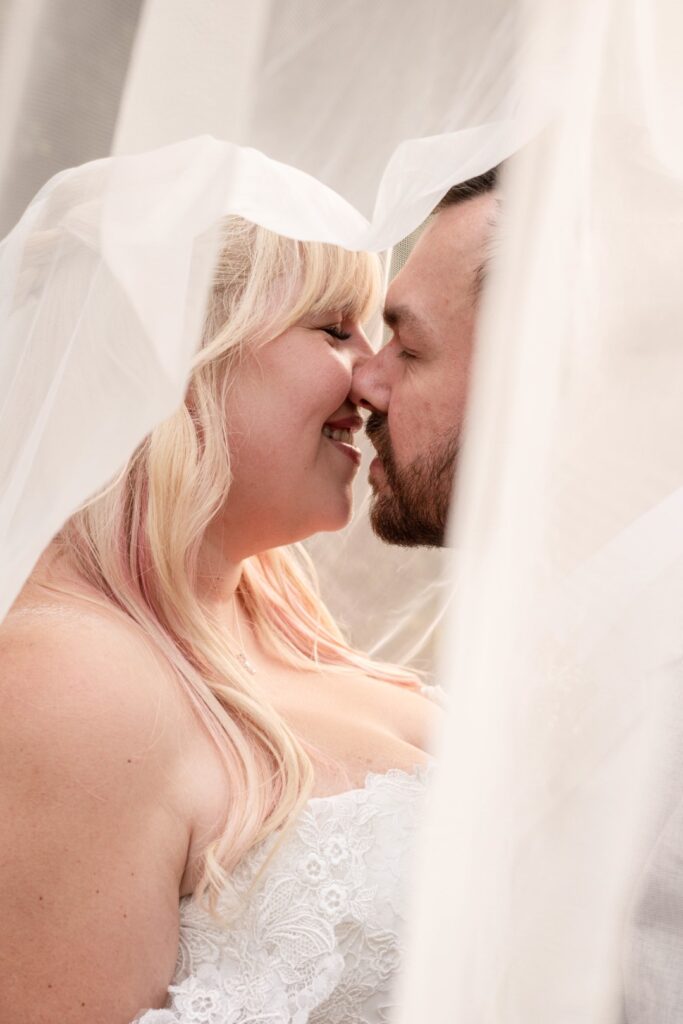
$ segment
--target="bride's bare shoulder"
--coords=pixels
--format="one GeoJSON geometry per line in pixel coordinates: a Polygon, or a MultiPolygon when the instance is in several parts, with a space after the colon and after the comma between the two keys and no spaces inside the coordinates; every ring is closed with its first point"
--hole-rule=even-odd
{"type": "Polygon", "coordinates": [[[133,733],[143,729],[159,716],[160,709],[167,713],[178,700],[170,667],[138,627],[104,602],[99,603],[68,596],[39,596],[23,593],[0,626],[0,694],[5,708],[13,707],[15,714],[29,714],[49,729],[52,707],[57,715],[55,724],[67,729],[69,720],[89,721],[91,726],[109,711],[120,724],[126,719],[133,733]]]}
{"type": "Polygon", "coordinates": [[[162,1006],[173,971],[178,941],[178,898],[191,838],[191,824],[179,796],[177,713],[171,682],[144,636],[116,616],[83,601],[23,594],[0,627],[0,813],[12,826],[0,834],[7,939],[0,935],[0,958],[18,964],[0,998],[0,1018],[33,1020],[38,990],[51,1019],[72,1019],[73,1006],[86,1006],[82,1020],[130,1020],[142,1006],[162,1006]],[[80,970],[63,973],[65,950],[80,970]],[[112,994],[111,974],[123,980],[112,994]],[[58,984],[45,986],[45,978],[60,977],[58,984]]]}

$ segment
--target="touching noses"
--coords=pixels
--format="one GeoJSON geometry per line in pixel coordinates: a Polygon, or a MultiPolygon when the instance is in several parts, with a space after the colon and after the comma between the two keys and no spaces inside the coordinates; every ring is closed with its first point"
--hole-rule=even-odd
{"type": "Polygon", "coordinates": [[[370,356],[356,362],[353,372],[350,399],[356,406],[386,414],[388,407],[388,387],[382,378],[383,352],[374,353],[370,349],[370,356]]]}

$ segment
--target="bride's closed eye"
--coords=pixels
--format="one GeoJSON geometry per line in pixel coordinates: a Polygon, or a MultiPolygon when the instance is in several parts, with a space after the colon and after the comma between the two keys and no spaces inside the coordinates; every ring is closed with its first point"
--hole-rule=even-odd
{"type": "Polygon", "coordinates": [[[343,331],[341,324],[336,324],[320,328],[326,333],[337,340],[342,341],[346,341],[351,337],[351,333],[343,331]]]}

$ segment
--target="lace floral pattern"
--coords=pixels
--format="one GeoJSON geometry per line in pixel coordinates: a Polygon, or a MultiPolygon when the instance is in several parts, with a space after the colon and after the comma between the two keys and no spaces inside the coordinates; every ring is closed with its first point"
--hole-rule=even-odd
{"type": "Polygon", "coordinates": [[[257,873],[278,837],[273,837],[246,858],[233,878],[236,892],[245,896],[240,914],[225,927],[187,897],[180,904],[180,940],[177,966],[166,1009],[146,1011],[136,1024],[389,1024],[392,982],[401,961],[405,893],[403,888],[428,767],[409,772],[394,769],[384,774],[369,774],[363,788],[310,801],[291,832],[257,878],[257,873]]]}

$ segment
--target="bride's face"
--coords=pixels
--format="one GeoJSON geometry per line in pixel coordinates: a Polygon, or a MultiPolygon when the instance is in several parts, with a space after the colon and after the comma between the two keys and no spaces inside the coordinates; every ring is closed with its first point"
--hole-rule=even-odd
{"type": "Polygon", "coordinates": [[[233,556],[239,558],[304,538],[316,532],[340,529],[348,522],[352,512],[352,485],[361,460],[353,435],[363,426],[356,406],[349,399],[353,370],[373,352],[358,322],[344,319],[339,311],[333,311],[303,320],[266,344],[247,353],[237,367],[228,402],[227,421],[233,479],[226,506],[222,534],[233,556]]]}

